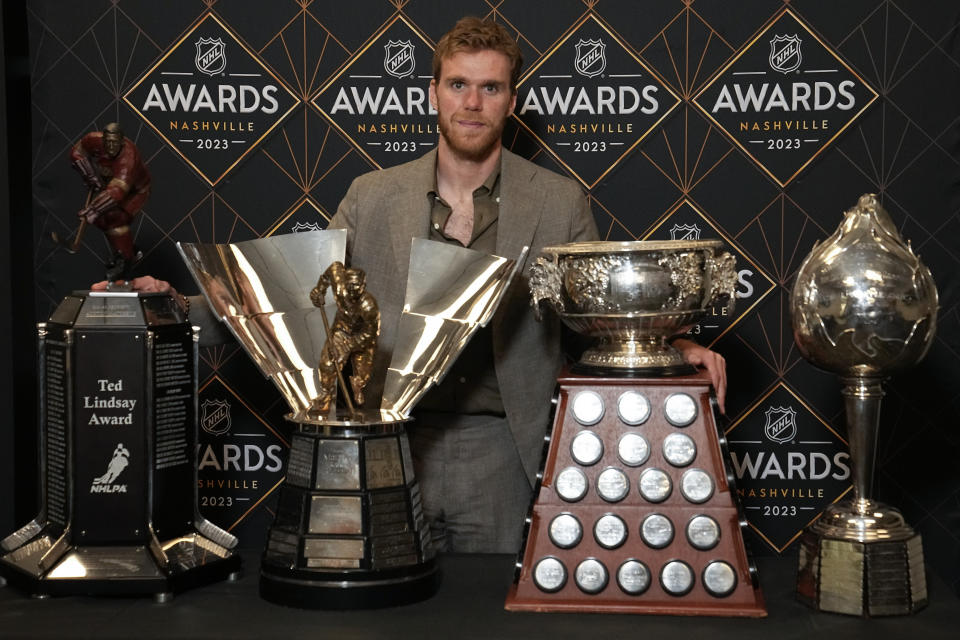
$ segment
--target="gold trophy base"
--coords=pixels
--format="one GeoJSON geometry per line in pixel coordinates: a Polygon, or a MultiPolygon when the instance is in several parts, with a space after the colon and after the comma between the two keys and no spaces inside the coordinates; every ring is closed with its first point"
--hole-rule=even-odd
{"type": "Polygon", "coordinates": [[[877,502],[846,500],[828,508],[820,519],[805,530],[800,540],[797,598],[816,610],[865,617],[908,615],[921,609],[928,604],[921,536],[905,523],[901,514],[895,509],[877,502]]]}

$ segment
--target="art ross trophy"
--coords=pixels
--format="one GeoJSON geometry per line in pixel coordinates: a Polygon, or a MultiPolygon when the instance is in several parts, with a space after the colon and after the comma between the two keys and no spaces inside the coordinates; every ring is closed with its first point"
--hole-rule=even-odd
{"type": "Polygon", "coordinates": [[[417,401],[444,375],[475,332],[490,320],[522,259],[514,261],[424,239],[412,240],[407,286],[378,409],[362,407],[373,399],[366,388],[372,377],[381,318],[375,292],[367,292],[364,272],[344,266],[347,231],[333,230],[291,234],[231,244],[179,244],[182,256],[213,310],[230,329],[263,374],[274,382],[292,411],[285,417],[294,424],[285,478],[279,490],[277,511],[261,561],[260,596],[275,603],[308,608],[367,608],[400,605],[432,596],[440,580],[404,425],[417,401]],[[340,408],[335,398],[338,386],[343,403],[340,408]]]}
{"type": "Polygon", "coordinates": [[[530,271],[532,302],[537,311],[542,300],[549,303],[567,326],[597,342],[559,378],[554,419],[514,581],[504,606],[511,610],[751,616],[766,615],[755,572],[746,555],[741,530],[746,523],[737,505],[725,442],[717,431],[709,377],[687,364],[667,339],[698,321],[713,305],[733,305],[736,276],[733,256],[721,250],[720,240],[643,242],[587,242],[546,247],[530,271]]]}
{"type": "Polygon", "coordinates": [[[816,366],[841,376],[854,482],[853,497],[831,505],[801,536],[797,593],[800,600],[819,610],[863,616],[910,614],[926,605],[927,596],[921,538],[895,509],[873,499],[872,485],[884,379],[917,364],[928,351],[935,334],[939,297],[931,274],[905,242],[875,195],[866,194],[847,212],[839,228],[826,241],[815,246],[798,271],[790,302],[794,337],[803,356],[816,366]]]}

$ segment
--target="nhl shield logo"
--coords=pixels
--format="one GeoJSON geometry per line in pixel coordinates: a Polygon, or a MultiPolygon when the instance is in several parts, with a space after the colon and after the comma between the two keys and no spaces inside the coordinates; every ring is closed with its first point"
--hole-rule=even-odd
{"type": "Polygon", "coordinates": [[[219,400],[204,400],[201,409],[201,416],[200,420],[202,428],[207,432],[213,435],[221,435],[228,432],[231,426],[230,406],[228,402],[219,400]]]}
{"type": "Polygon", "coordinates": [[[606,66],[606,61],[605,52],[606,46],[600,38],[593,40],[586,40],[580,39],[576,45],[576,52],[575,67],[578,73],[586,77],[591,78],[597,76],[603,72],[606,66]]]}
{"type": "Polygon", "coordinates": [[[291,232],[296,233],[314,231],[320,231],[322,230],[318,222],[298,222],[291,228],[291,232]]]}
{"type": "Polygon", "coordinates": [[[774,442],[781,444],[793,440],[796,436],[797,432],[796,417],[796,411],[791,407],[774,407],[770,406],[765,413],[766,421],[764,428],[764,432],[768,439],[774,442]]]}
{"type": "Polygon", "coordinates": [[[675,224],[670,230],[671,240],[700,240],[701,230],[696,224],[687,224],[681,225],[675,224]]]}
{"type": "Polygon", "coordinates": [[[801,40],[796,34],[788,36],[784,36],[776,35],[770,42],[770,51],[769,62],[772,69],[784,73],[788,73],[798,69],[801,63],[802,59],[800,48],[801,40]]]}
{"type": "Polygon", "coordinates": [[[201,38],[195,43],[196,49],[196,54],[195,61],[197,69],[202,73],[212,76],[222,72],[225,68],[226,64],[225,53],[225,46],[221,38],[201,38]]]}
{"type": "Polygon", "coordinates": [[[412,74],[415,68],[414,50],[414,46],[410,40],[398,41],[390,40],[384,47],[385,51],[384,66],[385,71],[390,75],[399,79],[406,77],[412,74]]]}

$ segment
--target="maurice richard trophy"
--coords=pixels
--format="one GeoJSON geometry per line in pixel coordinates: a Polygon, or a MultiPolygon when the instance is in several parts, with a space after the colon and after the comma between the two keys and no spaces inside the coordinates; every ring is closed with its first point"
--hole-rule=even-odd
{"type": "Polygon", "coordinates": [[[597,341],[574,365],[560,374],[548,447],[526,528],[518,569],[505,606],[512,610],[751,616],[766,615],[754,570],[746,555],[741,528],[746,524],[737,504],[724,441],[718,434],[709,377],[687,364],[668,340],[699,320],[713,305],[733,305],[736,276],[733,256],[721,250],[721,241],[589,242],[546,247],[531,271],[532,302],[538,314],[540,302],[548,302],[568,327],[597,341]]]}
{"type": "Polygon", "coordinates": [[[872,485],[884,379],[917,364],[930,348],[935,332],[939,297],[931,274],[903,239],[875,195],[866,194],[847,212],[839,228],[824,243],[816,245],[799,269],[790,300],[795,341],[804,357],[817,367],[838,374],[842,383],[854,484],[853,497],[831,505],[801,536],[797,593],[800,600],[819,610],[863,616],[910,614],[926,605],[927,597],[921,537],[906,522],[898,510],[873,499],[872,485]]]}
{"type": "Polygon", "coordinates": [[[476,331],[490,320],[516,270],[515,261],[423,239],[412,240],[407,288],[395,330],[388,370],[373,371],[381,332],[381,309],[361,270],[345,267],[346,230],[301,233],[223,245],[180,244],[182,255],[216,315],[228,326],[263,374],[273,381],[292,410],[286,417],[294,426],[284,482],[280,487],[275,521],[269,531],[261,566],[260,595],[274,603],[310,608],[368,608],[403,604],[431,597],[438,587],[440,578],[423,511],[405,426],[416,402],[442,377],[476,331]],[[379,373],[382,379],[382,397],[372,397],[367,384],[379,373]]]}

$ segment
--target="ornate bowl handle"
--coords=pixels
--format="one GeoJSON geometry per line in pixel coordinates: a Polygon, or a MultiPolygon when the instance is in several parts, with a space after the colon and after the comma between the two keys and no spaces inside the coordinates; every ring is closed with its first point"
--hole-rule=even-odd
{"type": "Polygon", "coordinates": [[[546,301],[551,303],[555,311],[559,313],[564,311],[564,305],[562,297],[562,277],[561,272],[554,255],[538,257],[530,268],[529,277],[529,286],[531,293],[531,303],[537,320],[541,320],[541,302],[546,301]]]}
{"type": "Polygon", "coordinates": [[[735,289],[737,282],[736,257],[725,251],[715,255],[708,255],[706,260],[707,264],[707,271],[710,275],[710,289],[708,293],[708,303],[704,306],[712,306],[716,304],[725,304],[729,312],[733,310],[735,302],[735,289]]]}

